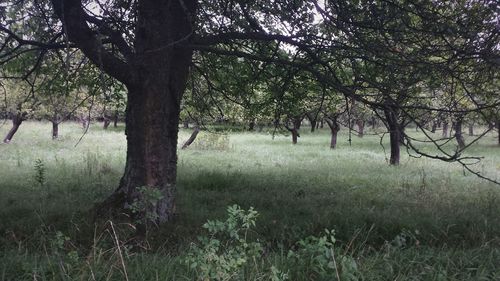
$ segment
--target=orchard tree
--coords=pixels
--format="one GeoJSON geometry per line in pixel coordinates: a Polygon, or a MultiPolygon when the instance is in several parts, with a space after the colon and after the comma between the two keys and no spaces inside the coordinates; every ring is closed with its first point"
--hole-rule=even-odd
{"type": "Polygon", "coordinates": [[[36,71],[36,73],[44,78],[38,85],[35,95],[40,104],[35,113],[39,117],[49,120],[52,125],[52,138],[56,140],[59,136],[59,125],[70,117],[91,98],[91,93],[85,90],[93,80],[90,76],[96,72],[91,70],[94,68],[78,51],[71,53],[62,53],[57,51],[47,55],[36,71]]]}
{"type": "Polygon", "coordinates": [[[37,108],[38,102],[33,93],[33,85],[28,82],[30,81],[24,81],[13,83],[15,81],[6,81],[3,85],[2,89],[6,92],[5,107],[6,117],[12,119],[12,126],[2,141],[6,144],[10,143],[23,122],[33,115],[34,108],[37,108]]]}
{"type": "MultiPolygon", "coordinates": [[[[330,149],[335,149],[337,146],[337,141],[338,133],[341,129],[339,119],[346,111],[348,107],[348,101],[342,98],[338,95],[326,95],[324,100],[323,113],[324,119],[330,129],[331,134],[330,145],[330,149]]],[[[322,90],[327,91],[327,88],[322,90]]]]}
{"type": "MultiPolygon", "coordinates": [[[[386,107],[388,98],[374,98],[360,94],[359,87],[375,86],[377,81],[360,81],[361,76],[351,82],[338,76],[339,63],[352,58],[372,63],[397,64],[404,71],[404,65],[415,64],[432,68],[446,66],[451,61],[474,59],[498,65],[496,57],[498,38],[495,34],[495,13],[490,7],[495,5],[496,1],[455,1],[448,3],[437,1],[412,2],[395,0],[383,1],[297,1],[226,1],[176,0],[166,1],[144,0],[127,1],[119,0],[103,1],[53,0],[16,3],[2,9],[2,36],[10,47],[4,57],[33,49],[41,54],[45,51],[60,48],[78,48],[100,69],[123,84],[127,90],[126,127],[127,141],[127,154],[124,174],[116,191],[104,202],[102,210],[112,209],[122,211],[141,199],[141,187],[148,186],[158,190],[161,199],[142,213],[152,213],[158,223],[170,220],[174,216],[176,183],[177,137],[182,97],[186,88],[194,54],[202,56],[208,53],[276,64],[307,73],[319,82],[341,94],[379,109],[386,107]],[[24,31],[12,27],[18,15],[12,10],[23,10],[25,14],[42,19],[27,25],[47,35],[43,38],[23,35],[24,31]],[[277,44],[292,54],[284,57],[270,51],[277,44]],[[467,39],[447,42],[445,34],[467,39]],[[445,53],[456,55],[436,61],[430,60],[445,53]]],[[[379,90],[376,95],[387,95],[379,90]]]]}

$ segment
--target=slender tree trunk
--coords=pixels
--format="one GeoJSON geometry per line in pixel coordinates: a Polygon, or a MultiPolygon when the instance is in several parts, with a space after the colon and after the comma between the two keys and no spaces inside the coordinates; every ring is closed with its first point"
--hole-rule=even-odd
{"type": "Polygon", "coordinates": [[[291,131],[292,137],[292,142],[294,145],[297,144],[298,140],[299,133],[298,133],[297,129],[293,128],[291,131]]]}
{"type": "Polygon", "coordinates": [[[459,149],[461,149],[465,148],[465,141],[463,136],[462,131],[463,118],[458,116],[454,123],[454,127],[455,133],[454,135],[458,145],[459,149]]]}
{"type": "Polygon", "coordinates": [[[322,129],[324,128],[324,119],[323,117],[320,121],[319,128],[322,129]]]}
{"type": "Polygon", "coordinates": [[[468,135],[470,136],[474,136],[474,126],[471,122],[471,124],[469,124],[468,129],[468,135]]]}
{"type": "Polygon", "coordinates": [[[255,129],[255,120],[251,120],[248,125],[248,131],[254,131],[255,129]]]}
{"type": "Polygon", "coordinates": [[[196,125],[190,137],[186,140],[181,149],[185,149],[191,145],[195,140],[200,131],[200,128],[197,126],[196,125]]]}
{"type": "Polygon", "coordinates": [[[431,133],[435,133],[437,128],[437,122],[435,121],[432,122],[431,133]]]}
{"type": "MultiPolygon", "coordinates": [[[[314,132],[316,128],[317,122],[316,118],[314,117],[318,117],[316,115],[310,112],[308,112],[307,111],[306,116],[310,123],[311,127],[311,132],[314,132]]],[[[300,128],[300,125],[299,126],[300,128]]]]}
{"type": "Polygon", "coordinates": [[[19,112],[12,115],[12,127],[9,131],[5,137],[3,141],[5,143],[10,143],[10,142],[15,134],[18,130],[20,126],[25,119],[26,113],[21,113],[19,112]]]}
{"type": "Polygon", "coordinates": [[[317,126],[317,121],[315,120],[313,121],[311,121],[311,132],[315,132],[315,130],[317,126]]]}
{"type": "Polygon", "coordinates": [[[400,130],[400,126],[398,123],[397,116],[392,108],[388,108],[383,110],[386,118],[389,132],[390,136],[390,146],[391,150],[390,161],[390,165],[399,165],[400,161],[400,139],[401,135],[400,130]]]}
{"type": "Polygon", "coordinates": [[[337,117],[333,117],[335,118],[327,119],[326,120],[326,121],[331,131],[331,136],[330,147],[331,149],[335,149],[337,145],[337,140],[338,132],[340,131],[340,127],[337,120],[337,117]]]}
{"type": "Polygon", "coordinates": [[[496,122],[496,125],[498,133],[498,145],[500,145],[500,118],[498,118],[496,122]]]}
{"type": "Polygon", "coordinates": [[[103,125],[103,129],[106,130],[107,130],[109,126],[111,123],[111,121],[109,117],[108,116],[104,116],[103,122],[104,121],[103,125]]]}
{"type": "Polygon", "coordinates": [[[498,133],[498,145],[500,145],[500,119],[498,119],[496,123],[496,125],[498,133]]]}
{"type": "Polygon", "coordinates": [[[52,139],[57,139],[59,136],[59,124],[58,120],[51,119],[53,120],[51,120],[52,126],[52,139]]]}
{"type": "Polygon", "coordinates": [[[373,115],[372,118],[372,130],[375,130],[376,128],[377,122],[375,117],[373,115]]]}
{"type": "MultiPolygon", "coordinates": [[[[160,196],[154,205],[148,205],[147,213],[155,217],[156,223],[166,222],[173,218],[175,211],[175,201],[177,166],[177,143],[180,107],[180,103],[184,92],[192,58],[192,49],[181,46],[177,47],[177,43],[167,48],[171,42],[178,42],[191,32],[192,24],[188,19],[189,13],[185,9],[194,12],[194,1],[174,1],[158,5],[158,1],[140,1],[138,6],[139,14],[136,34],[135,51],[133,70],[134,80],[127,84],[128,94],[126,114],[127,155],[124,175],[122,177],[118,188],[101,206],[116,207],[120,210],[125,210],[135,202],[143,200],[139,187],[146,186],[158,191],[160,196]]],[[[140,236],[145,230],[138,230],[140,236]]],[[[143,213],[138,217],[144,217],[143,213]]]]}
{"type": "Polygon", "coordinates": [[[288,131],[292,134],[292,143],[297,145],[298,137],[300,137],[299,131],[300,127],[303,117],[301,116],[295,116],[293,117],[289,117],[287,123],[285,123],[285,126],[288,131]],[[289,126],[289,122],[291,121],[292,127],[289,126]]]}
{"type": "Polygon", "coordinates": [[[447,138],[448,136],[448,129],[449,123],[445,121],[444,123],[443,121],[442,136],[443,138],[447,138]]]}
{"type": "Polygon", "coordinates": [[[364,135],[364,127],[365,125],[363,120],[361,119],[357,119],[356,122],[358,129],[358,137],[362,138],[364,135]]]}
{"type": "Polygon", "coordinates": [[[114,128],[115,128],[119,127],[117,126],[119,117],[118,111],[115,111],[114,115],[113,116],[113,124],[114,128]]]}

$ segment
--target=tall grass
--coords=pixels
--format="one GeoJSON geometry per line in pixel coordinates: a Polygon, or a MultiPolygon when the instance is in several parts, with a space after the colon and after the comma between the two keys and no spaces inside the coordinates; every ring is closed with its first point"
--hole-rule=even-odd
{"type": "MultiPolygon", "coordinates": [[[[123,127],[105,131],[98,125],[93,125],[80,143],[75,147],[83,132],[77,124],[63,123],[60,129],[61,139],[51,140],[50,123],[24,122],[10,145],[0,145],[0,252],[0,280],[97,280],[124,280],[126,271],[128,280],[195,280],[196,276],[182,261],[184,252],[203,232],[201,226],[205,221],[223,217],[227,206],[237,204],[245,208],[252,206],[260,213],[255,235],[265,245],[265,253],[259,265],[251,268],[250,280],[267,278],[265,274],[272,265],[290,274],[290,280],[311,280],[306,271],[298,271],[287,257],[287,252],[296,247],[298,241],[310,235],[320,235],[326,229],[335,229],[338,247],[357,260],[361,280],[500,280],[500,188],[464,171],[460,165],[421,158],[403,157],[399,167],[390,167],[377,136],[352,137],[352,146],[344,129],[339,137],[338,149],[329,150],[329,131],[302,132],[298,145],[292,145],[290,136],[278,135],[273,139],[270,133],[232,133],[224,137],[200,136],[201,144],[179,152],[177,216],[174,222],[163,226],[151,234],[147,251],[138,252],[121,243],[128,225],[118,225],[115,237],[106,226],[95,226],[89,211],[94,204],[102,200],[116,187],[123,169],[126,149],[123,127]],[[36,163],[43,163],[44,185],[38,184],[36,163]],[[122,265],[117,249],[121,249],[122,265]]],[[[500,176],[500,147],[495,145],[495,135],[491,134],[472,147],[467,153],[486,157],[473,168],[497,180],[500,176]]],[[[179,144],[191,134],[189,130],[180,132],[179,144]]],[[[0,127],[0,135],[7,133],[8,124],[0,127]]]]}

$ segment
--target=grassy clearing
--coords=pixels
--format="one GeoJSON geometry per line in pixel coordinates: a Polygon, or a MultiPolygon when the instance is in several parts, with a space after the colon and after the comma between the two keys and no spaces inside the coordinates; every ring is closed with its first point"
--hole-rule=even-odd
{"type": "MultiPolygon", "coordinates": [[[[426,159],[403,157],[401,167],[389,167],[377,136],[353,137],[352,147],[348,145],[348,135],[343,129],[337,150],[329,150],[329,133],[325,130],[313,134],[303,132],[298,145],[292,146],[290,137],[278,135],[273,139],[269,133],[232,133],[226,137],[219,138],[202,133],[191,149],[180,151],[179,157],[177,218],[174,224],[163,226],[149,238],[150,250],[139,253],[124,248],[120,256],[113,235],[94,225],[88,211],[92,205],[106,197],[118,183],[124,165],[125,139],[121,128],[105,131],[95,125],[76,148],[74,147],[83,132],[76,124],[62,124],[60,129],[61,139],[54,141],[50,140],[50,123],[25,122],[9,146],[0,144],[0,280],[107,280],[124,280],[126,271],[129,280],[195,280],[199,272],[188,268],[183,261],[186,251],[197,236],[205,234],[201,226],[205,221],[224,217],[228,205],[237,204],[246,209],[252,206],[260,213],[252,237],[259,239],[264,249],[263,257],[244,266],[244,275],[233,276],[233,280],[284,280],[286,273],[289,280],[335,280],[336,274],[325,279],[307,263],[306,257],[303,263],[291,262],[287,251],[297,249],[297,241],[311,235],[322,236],[325,229],[335,229],[337,257],[345,255],[354,258],[357,266],[355,279],[341,276],[341,280],[500,280],[500,188],[464,172],[460,166],[426,159]],[[279,274],[270,272],[273,265],[284,275],[277,279],[279,274]],[[34,168],[38,158],[43,167],[34,168]]],[[[494,145],[496,136],[492,134],[470,149],[470,154],[486,156],[476,169],[492,177],[500,178],[500,148],[494,145]]],[[[117,235],[120,239],[129,226],[117,225],[117,235]]],[[[180,131],[179,143],[188,138],[190,131],[180,131]]],[[[0,136],[6,133],[8,124],[0,127],[0,136]]]]}

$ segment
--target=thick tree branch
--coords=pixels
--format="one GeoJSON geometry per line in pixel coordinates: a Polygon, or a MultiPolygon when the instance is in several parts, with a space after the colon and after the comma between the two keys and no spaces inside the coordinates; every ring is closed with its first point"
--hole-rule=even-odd
{"type": "Polygon", "coordinates": [[[88,16],[82,8],[82,4],[80,0],[52,0],[53,7],[56,14],[62,22],[68,37],[70,41],[74,42],[79,49],[96,65],[102,69],[111,76],[124,83],[130,83],[133,77],[132,72],[127,62],[122,60],[105,49],[102,40],[89,26],[87,22],[88,16]]]}

